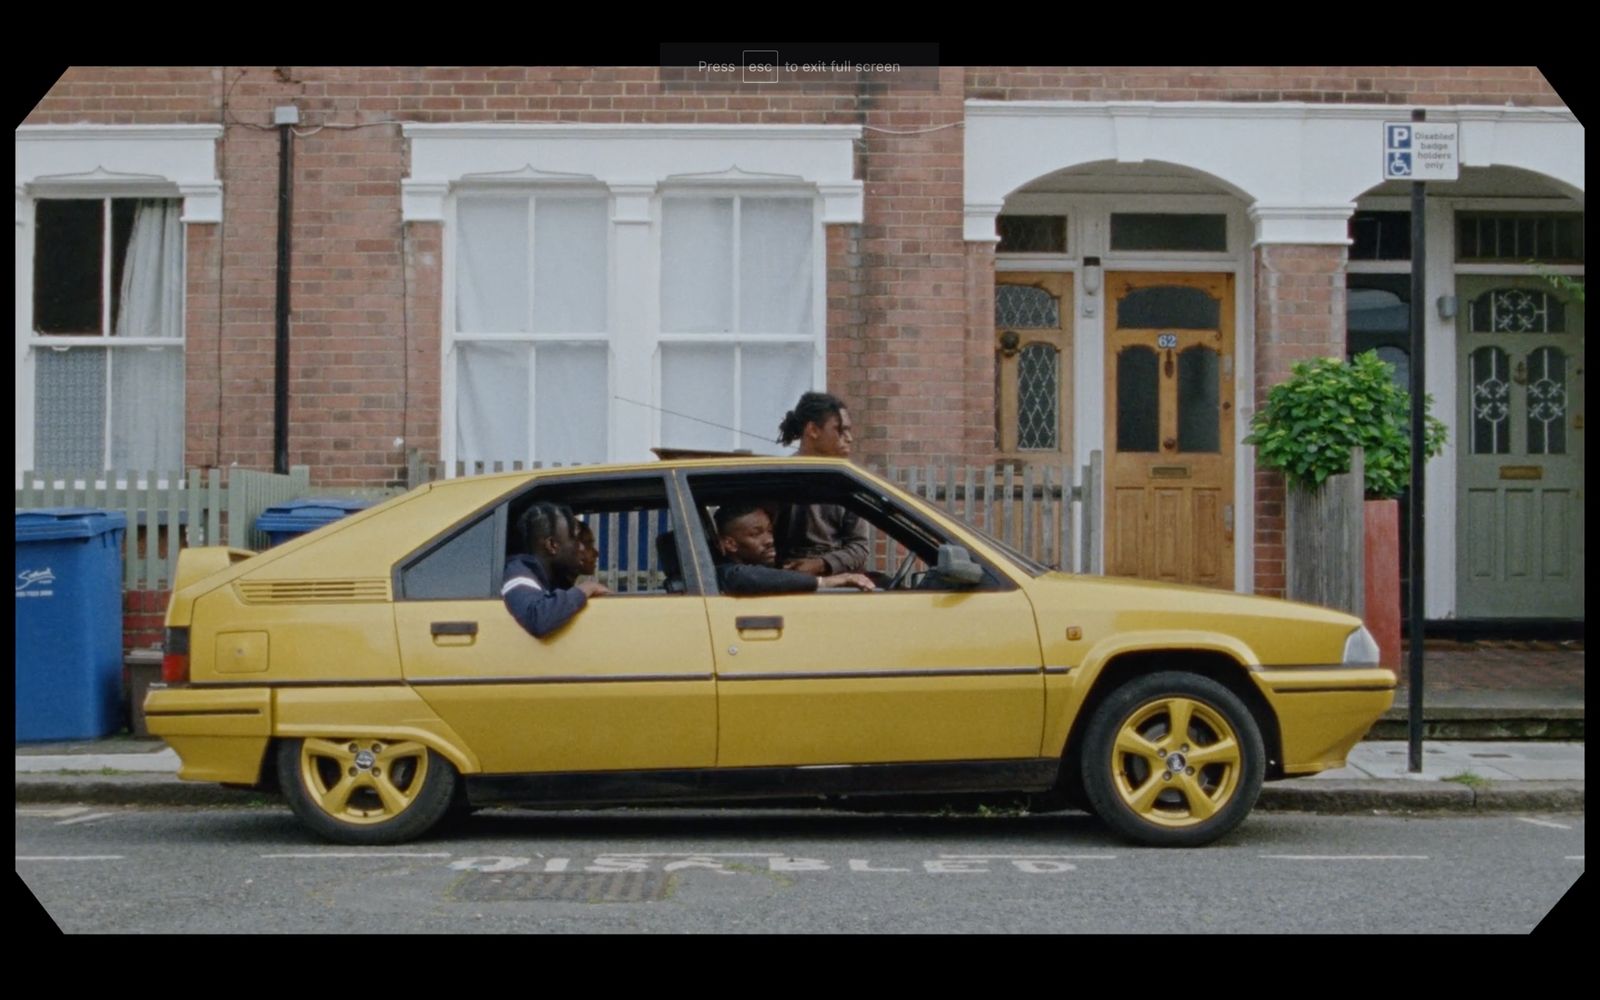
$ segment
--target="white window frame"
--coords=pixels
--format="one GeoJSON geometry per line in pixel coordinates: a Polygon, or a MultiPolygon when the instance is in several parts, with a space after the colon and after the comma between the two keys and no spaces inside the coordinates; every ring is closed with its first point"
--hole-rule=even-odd
{"type": "MultiPolygon", "coordinates": [[[[529,403],[525,430],[526,454],[513,456],[492,456],[489,460],[519,462],[531,468],[538,427],[536,396],[540,345],[604,345],[607,349],[607,397],[611,396],[615,289],[613,259],[613,226],[607,225],[604,250],[608,261],[605,294],[605,323],[599,332],[535,332],[533,318],[532,273],[529,277],[529,294],[525,303],[527,333],[464,333],[458,329],[457,292],[460,262],[456,253],[460,202],[484,197],[523,198],[527,209],[527,257],[531,268],[536,249],[535,207],[538,202],[554,200],[600,200],[606,202],[608,217],[614,212],[614,201],[606,188],[578,183],[566,185],[486,184],[464,186],[452,194],[447,207],[443,301],[444,305],[442,398],[447,419],[442,422],[450,429],[441,449],[450,476],[460,456],[457,451],[457,418],[459,354],[456,345],[473,343],[528,344],[530,351],[526,390],[529,403]]],[[[606,434],[608,452],[611,440],[609,421],[606,434]]]]}
{"type": "MultiPolygon", "coordinates": [[[[148,126],[88,125],[19,126],[15,131],[15,314],[14,337],[15,375],[14,410],[16,484],[21,489],[23,473],[34,466],[36,351],[62,348],[95,349],[157,347],[187,351],[186,329],[176,338],[114,338],[103,335],[108,326],[103,315],[102,337],[37,335],[33,329],[34,248],[36,241],[36,205],[40,199],[71,199],[166,198],[179,200],[186,235],[188,225],[220,223],[222,215],[222,184],[217,172],[216,146],[224,131],[220,125],[148,126]]],[[[186,319],[187,286],[186,269],[178,276],[183,283],[180,316],[186,319]]],[[[107,296],[101,309],[110,309],[107,296]]]]}
{"type": "MultiPolygon", "coordinates": [[[[814,190],[782,185],[750,185],[746,186],[680,186],[662,192],[656,203],[655,243],[658,263],[665,251],[664,213],[667,201],[733,199],[731,249],[733,261],[731,299],[733,314],[732,330],[727,333],[668,333],[659,321],[652,353],[652,403],[656,407],[652,430],[652,446],[666,445],[662,438],[665,392],[662,349],[666,345],[733,346],[734,362],[731,409],[736,417],[743,412],[742,366],[745,346],[759,345],[808,345],[812,348],[810,377],[813,388],[826,388],[826,239],[821,201],[814,190]],[[808,332],[788,334],[760,334],[741,331],[741,208],[743,201],[780,198],[806,200],[812,204],[811,240],[812,248],[811,328],[808,332]]],[[[730,428],[729,435],[738,437],[733,449],[756,448],[753,440],[766,438],[760,429],[742,428],[743,434],[730,428]]],[[[660,287],[656,287],[655,301],[660,304],[660,287]]]]}
{"type": "MultiPolygon", "coordinates": [[[[826,225],[862,223],[864,184],[855,178],[855,145],[862,135],[861,127],[836,125],[458,124],[405,124],[403,134],[410,143],[411,174],[402,180],[402,218],[408,222],[442,222],[444,330],[454,325],[454,223],[450,208],[455,194],[484,186],[537,188],[601,184],[610,190],[612,208],[608,266],[609,385],[606,412],[609,461],[648,461],[659,442],[660,277],[661,199],[685,190],[700,194],[727,188],[747,196],[805,193],[818,207],[814,322],[820,347],[813,382],[822,387],[826,371],[826,225]]],[[[450,338],[442,343],[441,455],[452,475],[456,461],[456,384],[450,338]]]]}

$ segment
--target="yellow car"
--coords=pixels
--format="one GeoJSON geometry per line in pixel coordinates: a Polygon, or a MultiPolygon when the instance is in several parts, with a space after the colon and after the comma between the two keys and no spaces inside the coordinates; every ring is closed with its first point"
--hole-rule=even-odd
{"type": "Polygon", "coordinates": [[[680,461],[500,474],[435,482],[259,554],[207,547],[183,551],[166,623],[165,681],[145,701],[147,724],[181,755],[183,779],[281,790],[300,820],[325,839],[381,845],[421,837],[449,813],[491,803],[558,806],[1000,792],[1031,795],[1036,808],[1084,804],[1120,835],[1148,845],[1192,846],[1214,841],[1242,823],[1264,782],[1334,768],[1393,700],[1394,679],[1358,618],[1321,608],[1212,590],[1056,573],[882,480],[840,460],[794,458],[680,461]],[[867,523],[881,587],[735,597],[721,591],[713,513],[733,505],[837,504],[867,523]],[[600,579],[610,588],[539,639],[514,618],[504,595],[531,584],[507,577],[507,560],[529,547],[517,528],[531,505],[562,504],[597,537],[600,579]]]}

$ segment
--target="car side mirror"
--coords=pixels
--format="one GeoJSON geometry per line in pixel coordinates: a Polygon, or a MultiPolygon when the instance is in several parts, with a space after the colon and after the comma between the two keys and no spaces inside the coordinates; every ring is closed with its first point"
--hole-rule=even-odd
{"type": "Polygon", "coordinates": [[[982,566],[971,560],[969,553],[963,546],[952,544],[943,544],[939,546],[934,573],[941,579],[951,583],[966,586],[973,586],[981,583],[984,578],[984,571],[982,566]]]}

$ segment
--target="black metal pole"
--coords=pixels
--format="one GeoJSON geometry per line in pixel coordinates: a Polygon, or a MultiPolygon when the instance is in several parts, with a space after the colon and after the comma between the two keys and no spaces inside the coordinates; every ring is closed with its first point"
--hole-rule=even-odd
{"type": "MultiPolygon", "coordinates": [[[[1426,256],[1425,223],[1425,182],[1414,180],[1411,186],[1411,303],[1410,330],[1411,466],[1408,512],[1409,548],[1409,617],[1408,746],[1409,772],[1422,772],[1424,657],[1424,551],[1425,389],[1426,256]]],[[[1412,122],[1419,123],[1425,121],[1425,110],[1417,109],[1412,111],[1412,122]]]]}
{"type": "Polygon", "coordinates": [[[280,159],[278,209],[274,406],[274,472],[287,475],[289,469],[288,444],[290,279],[290,232],[292,213],[293,134],[291,124],[281,124],[280,128],[280,159]]]}

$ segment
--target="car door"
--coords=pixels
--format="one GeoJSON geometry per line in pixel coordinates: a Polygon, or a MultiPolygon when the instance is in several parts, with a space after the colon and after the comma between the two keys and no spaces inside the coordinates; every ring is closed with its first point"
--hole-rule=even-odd
{"type": "Polygon", "coordinates": [[[714,578],[708,583],[706,603],[717,674],[718,767],[988,760],[1038,757],[1044,708],[1042,662],[1031,603],[1012,579],[990,566],[988,582],[979,589],[826,592],[738,597],[716,594],[714,578]]]}
{"type": "Polygon", "coordinates": [[[668,593],[653,543],[668,505],[664,475],[609,480],[607,490],[659,497],[659,507],[598,515],[602,553],[598,576],[618,592],[591,599],[571,622],[543,640],[528,634],[509,614],[500,596],[510,503],[504,503],[446,534],[402,564],[396,588],[396,622],[406,679],[476,754],[485,774],[709,767],[715,762],[716,705],[709,637],[695,578],[685,591],[668,593]]]}

